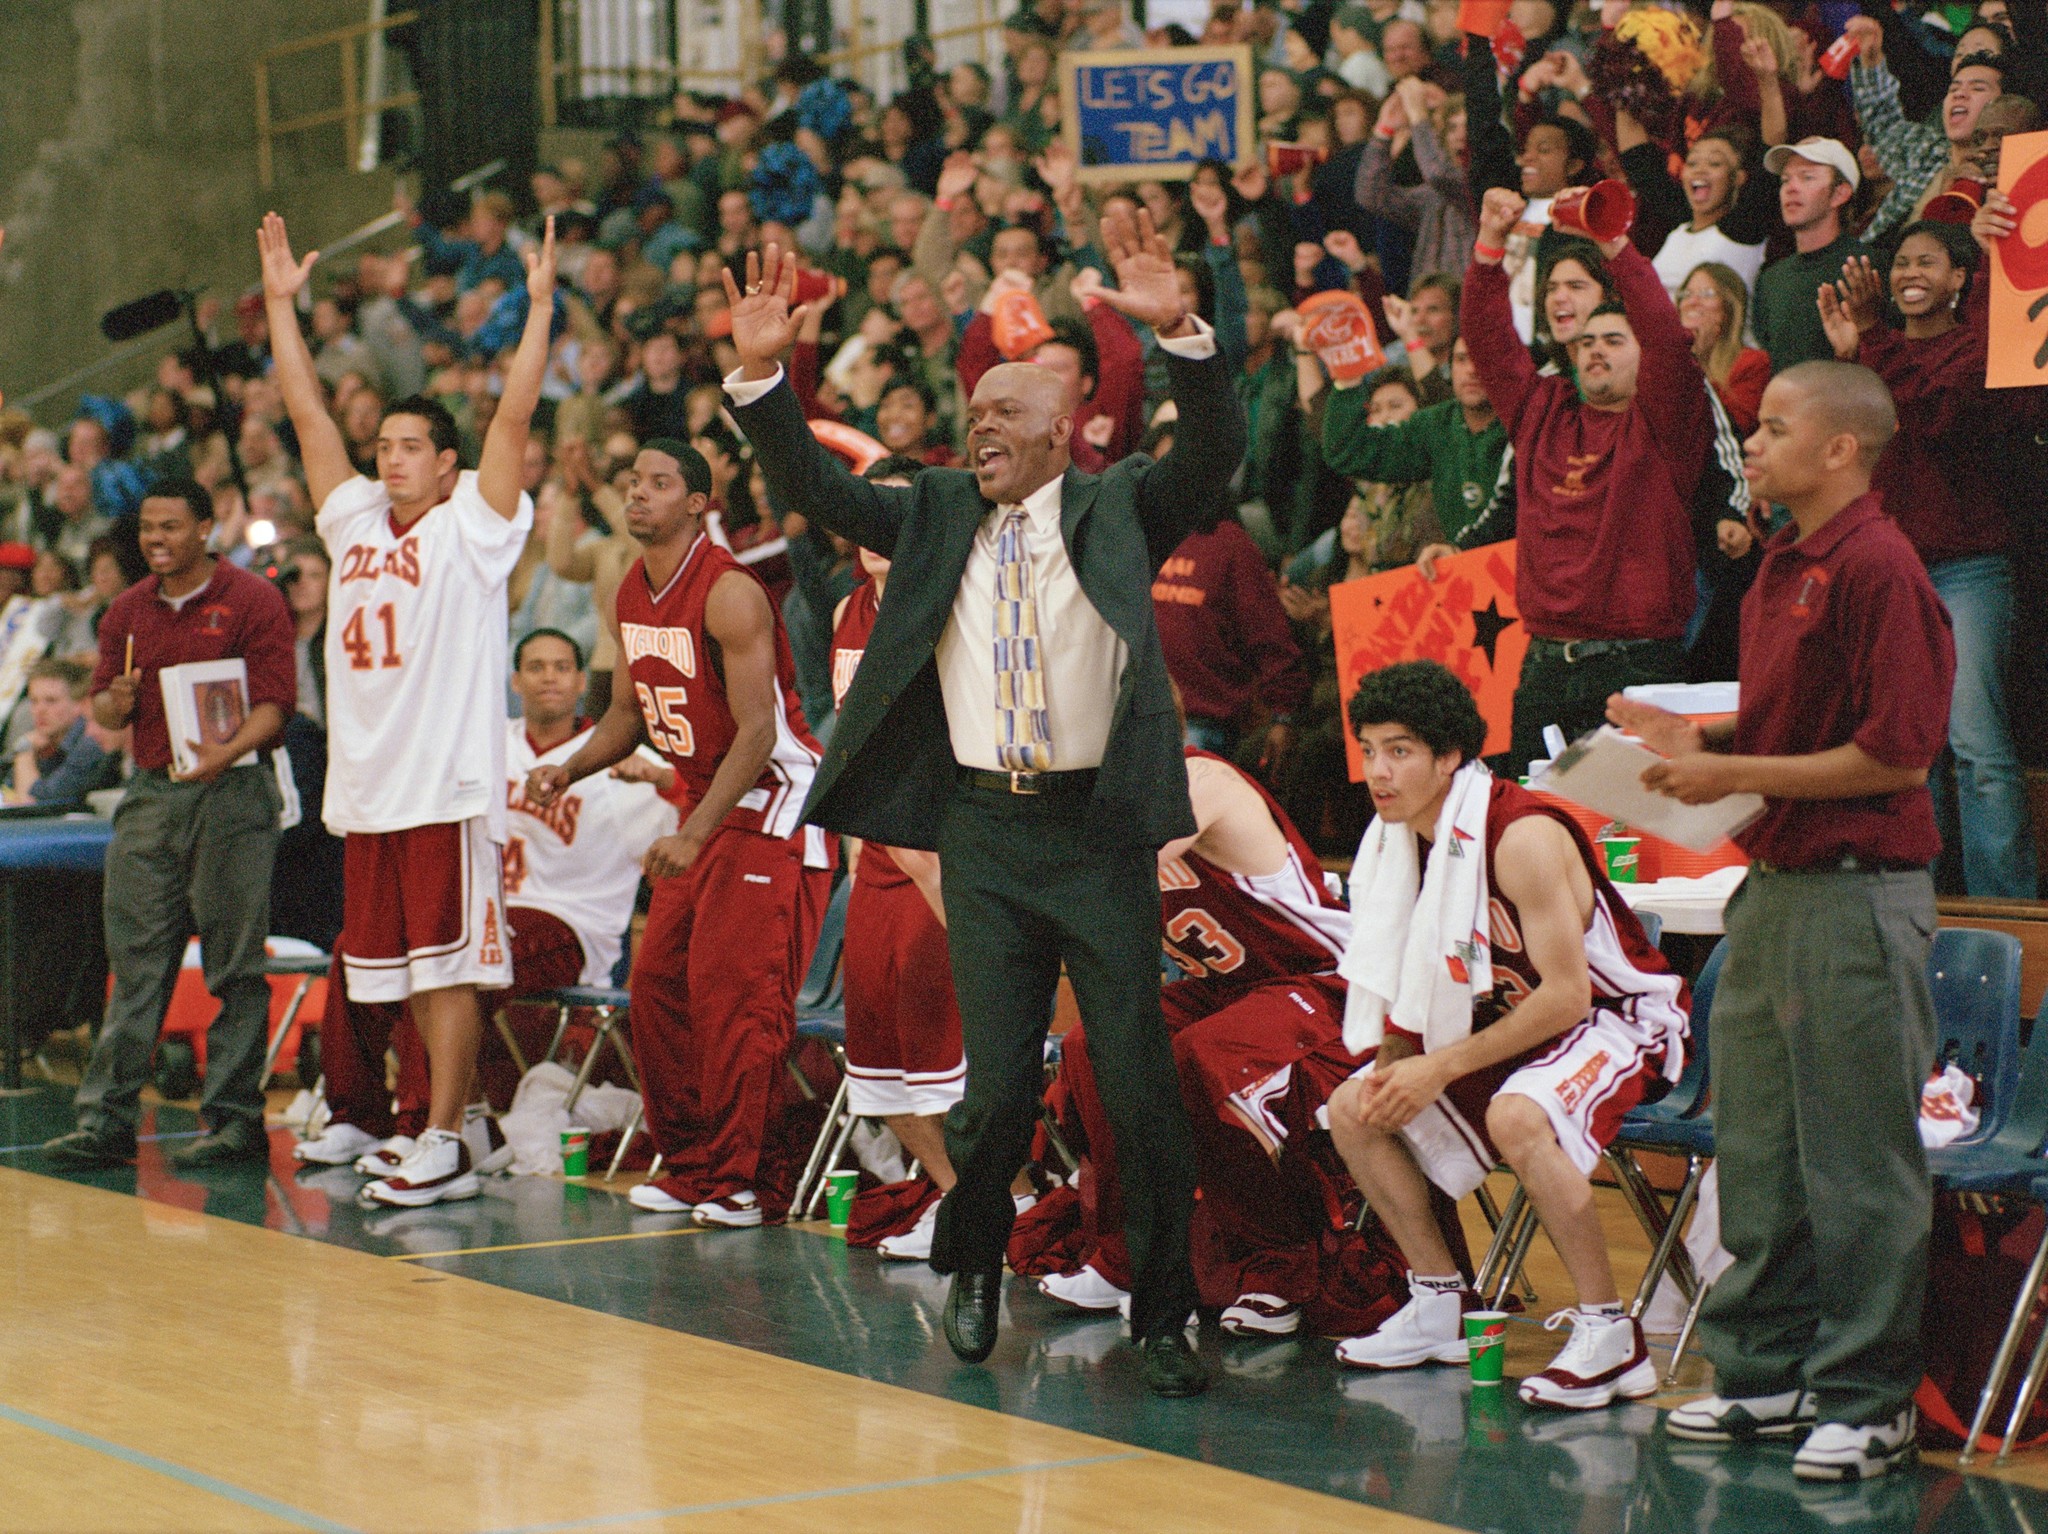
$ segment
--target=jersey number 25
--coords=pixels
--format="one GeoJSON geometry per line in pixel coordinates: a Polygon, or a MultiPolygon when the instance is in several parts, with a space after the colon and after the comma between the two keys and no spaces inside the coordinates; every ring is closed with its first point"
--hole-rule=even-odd
{"type": "Polygon", "coordinates": [[[687,689],[680,686],[651,687],[645,683],[635,682],[635,689],[650,742],[658,749],[674,757],[691,757],[694,753],[694,732],[686,713],[687,689]]]}

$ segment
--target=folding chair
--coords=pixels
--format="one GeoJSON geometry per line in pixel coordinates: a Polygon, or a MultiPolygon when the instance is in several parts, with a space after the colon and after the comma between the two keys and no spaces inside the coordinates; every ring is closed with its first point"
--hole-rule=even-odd
{"type": "MultiPolygon", "coordinates": [[[[588,1084],[604,1047],[609,1042],[636,1096],[643,1090],[626,1036],[630,1024],[629,993],[621,988],[593,986],[569,986],[516,999],[521,1002],[557,1007],[557,1025],[542,1063],[553,1061],[565,1040],[573,1012],[581,1008],[594,1013],[595,1035],[580,1064],[563,1107],[571,1112],[588,1084]]],[[[637,1103],[606,1172],[604,1180],[612,1180],[643,1120],[644,1108],[637,1103]]],[[[523,1076],[526,1066],[501,1016],[498,1022],[523,1076]]]]}
{"type": "Polygon", "coordinates": [[[314,981],[329,974],[332,963],[331,956],[316,949],[294,955],[267,955],[265,962],[265,976],[298,976],[299,980],[268,1044],[259,1079],[266,1086],[274,1071],[277,1059],[286,1040],[292,1033],[314,981]]]}
{"type": "MultiPolygon", "coordinates": [[[[1536,1295],[1522,1272],[1540,1222],[1518,1179],[1505,1208],[1496,1212],[1490,1192],[1482,1185],[1474,1195],[1494,1235],[1475,1273],[1475,1291],[1492,1307],[1500,1308],[1511,1289],[1519,1287],[1526,1301],[1534,1303],[1536,1295]]],[[[1661,940],[1661,917],[1653,912],[1635,913],[1650,942],[1655,945],[1661,940]]],[[[1511,1170],[1503,1165],[1498,1170],[1511,1170]]]]}
{"type": "MultiPolygon", "coordinates": [[[[793,1213],[814,1215],[823,1202],[826,1174],[836,1165],[852,1135],[855,1119],[848,1110],[848,1086],[844,1048],[844,952],[847,911],[853,880],[844,875],[835,886],[826,909],[811,963],[796,1001],[796,1038],[822,1043],[832,1055],[841,1077],[797,1184],[790,1206],[793,1213]]],[[[792,1060],[787,1066],[806,1096],[815,1096],[792,1060]]]]}

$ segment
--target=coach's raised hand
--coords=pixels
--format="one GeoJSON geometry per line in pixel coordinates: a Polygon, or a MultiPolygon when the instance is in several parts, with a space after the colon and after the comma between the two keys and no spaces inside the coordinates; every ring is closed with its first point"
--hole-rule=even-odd
{"type": "Polygon", "coordinates": [[[799,262],[793,252],[786,254],[772,241],[763,252],[748,252],[746,263],[746,286],[742,292],[729,267],[722,275],[730,306],[733,343],[742,360],[741,378],[752,382],[771,378],[795,342],[811,306],[794,304],[799,262]]]}
{"type": "Polygon", "coordinates": [[[1194,334],[1194,327],[1188,318],[1170,246],[1155,228],[1149,211],[1139,210],[1135,229],[1128,218],[1114,212],[1103,219],[1101,228],[1106,251],[1116,272],[1118,287],[1098,289],[1099,299],[1129,318],[1149,325],[1157,336],[1172,338],[1194,334]]]}

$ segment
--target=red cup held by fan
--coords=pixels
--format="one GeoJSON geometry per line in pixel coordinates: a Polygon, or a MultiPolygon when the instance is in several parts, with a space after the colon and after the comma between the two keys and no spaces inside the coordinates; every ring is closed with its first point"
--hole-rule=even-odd
{"type": "Polygon", "coordinates": [[[1386,365],[1386,358],[1377,338],[1371,316],[1355,293],[1347,291],[1325,291],[1314,294],[1298,306],[1303,344],[1321,357],[1334,382],[1345,383],[1360,379],[1386,365]]]}
{"type": "Polygon", "coordinates": [[[1518,76],[1527,53],[1528,39],[1519,27],[1510,20],[1505,20],[1493,38],[1492,49],[1497,66],[1505,77],[1512,79],[1518,76]]]}
{"type": "Polygon", "coordinates": [[[795,288],[795,300],[797,304],[811,303],[830,299],[834,292],[834,279],[825,272],[805,268],[799,270],[795,288]]]}
{"type": "Polygon", "coordinates": [[[1007,360],[1016,361],[1028,356],[1039,345],[1053,338],[1054,332],[1033,292],[1028,288],[1019,288],[1002,294],[996,301],[991,316],[993,338],[998,350],[1007,360]]]}
{"type": "Polygon", "coordinates": [[[1606,179],[1589,186],[1570,186],[1557,193],[1551,204],[1550,221],[1552,226],[1563,233],[1587,237],[1601,244],[1623,237],[1633,225],[1636,212],[1635,197],[1625,181],[1606,179]]]}
{"type": "Polygon", "coordinates": [[[1323,146],[1291,142],[1272,141],[1268,145],[1268,174],[1275,179],[1307,169],[1312,169],[1327,160],[1328,152],[1323,146]]]}
{"type": "Polygon", "coordinates": [[[1969,178],[1956,178],[1943,193],[1929,200],[1922,212],[1922,217],[1930,221],[1967,226],[1972,222],[1983,201],[1985,190],[1984,182],[1969,178]]]}
{"type": "Polygon", "coordinates": [[[1837,81],[1845,81],[1860,50],[1859,40],[1845,33],[1833,42],[1820,56],[1818,67],[1828,77],[1837,81]]]}

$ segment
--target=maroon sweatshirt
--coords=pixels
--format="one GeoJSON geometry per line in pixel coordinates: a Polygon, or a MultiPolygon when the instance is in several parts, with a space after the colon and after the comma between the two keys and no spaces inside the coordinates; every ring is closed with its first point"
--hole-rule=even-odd
{"type": "Polygon", "coordinates": [[[2001,435],[2037,420],[2042,389],[1987,390],[1988,283],[1977,281],[1956,326],[1937,338],[1914,340],[1882,323],[1863,335],[1858,360],[1881,376],[1893,395],[1900,427],[1875,466],[1871,485],[1881,494],[1885,510],[1905,533],[1926,565],[1960,557],[2006,552],[2013,532],[2000,474],[1986,460],[1987,447],[2001,435]]]}
{"type": "Polygon", "coordinates": [[[1275,713],[1293,713],[1307,702],[1312,681],[1279,599],[1272,573],[1242,525],[1227,519],[1210,532],[1189,535],[1166,561],[1152,587],[1157,627],[1171,677],[1181,690],[1185,712],[1191,717],[1227,722],[1237,719],[1254,699],[1275,713]]]}
{"type": "Polygon", "coordinates": [[[1689,509],[1712,442],[1712,418],[1704,376],[1692,354],[1690,339],[1649,260],[1627,245],[1608,264],[1642,352],[1636,397],[1623,411],[1599,411],[1582,404],[1574,377],[1541,374],[1513,329],[1508,277],[1500,264],[1472,264],[1462,299],[1462,332],[1487,394],[1510,434],[1516,480],[1517,603],[1530,634],[1553,639],[1678,639],[1695,608],[1695,540],[1689,509]]]}

